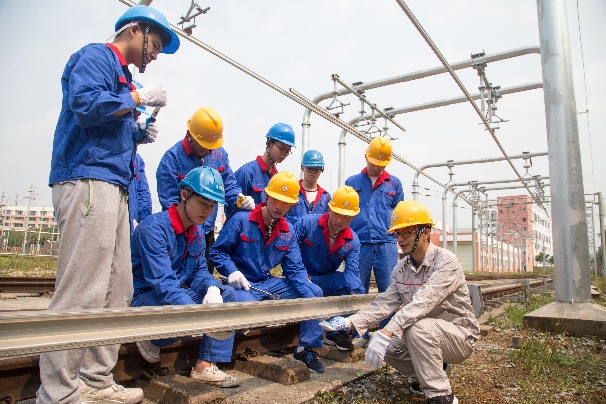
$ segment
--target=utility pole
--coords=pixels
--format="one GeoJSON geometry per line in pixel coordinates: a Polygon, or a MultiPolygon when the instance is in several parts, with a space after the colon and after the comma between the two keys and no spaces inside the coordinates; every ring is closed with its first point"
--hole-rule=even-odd
{"type": "Polygon", "coordinates": [[[5,193],[3,190],[0,199],[0,224],[1,222],[0,231],[0,248],[1,250],[4,246],[4,222],[5,202],[4,204],[5,198],[5,193]]]}
{"type": "Polygon", "coordinates": [[[25,228],[24,235],[23,244],[22,249],[24,254],[26,254],[28,227],[29,215],[31,207],[31,202],[35,199],[34,195],[35,191],[34,185],[30,185],[29,196],[30,197],[26,197],[28,200],[28,207],[26,212],[24,228],[25,228]]]}

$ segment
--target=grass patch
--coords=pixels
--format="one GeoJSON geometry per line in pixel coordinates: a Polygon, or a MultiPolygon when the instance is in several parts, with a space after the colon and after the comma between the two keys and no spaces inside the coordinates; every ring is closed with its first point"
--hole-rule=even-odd
{"type": "Polygon", "coordinates": [[[522,327],[524,315],[554,301],[553,295],[547,294],[532,294],[526,287],[525,290],[520,296],[520,300],[515,303],[508,303],[505,307],[502,314],[498,318],[489,317],[489,324],[502,329],[518,328],[522,327]]]}
{"type": "Polygon", "coordinates": [[[533,335],[520,349],[512,351],[510,355],[513,362],[531,376],[545,376],[549,375],[558,377],[562,375],[562,371],[564,371],[570,367],[574,367],[578,364],[575,359],[561,352],[559,342],[554,339],[550,335],[543,338],[538,338],[533,335]]]}
{"type": "Polygon", "coordinates": [[[12,255],[0,255],[0,276],[21,277],[56,277],[56,268],[57,262],[56,257],[24,256],[10,254],[12,255]]]}

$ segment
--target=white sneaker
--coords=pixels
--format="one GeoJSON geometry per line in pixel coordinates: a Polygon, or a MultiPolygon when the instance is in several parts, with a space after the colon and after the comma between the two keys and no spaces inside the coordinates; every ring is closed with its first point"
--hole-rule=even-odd
{"type": "Polygon", "coordinates": [[[144,396],[143,390],[139,388],[125,388],[122,386],[115,383],[107,388],[99,389],[87,385],[80,379],[80,396],[83,404],[92,403],[112,403],[135,404],[139,403],[143,400],[144,396]]]}
{"type": "Polygon", "coordinates": [[[156,363],[160,362],[160,347],[155,346],[151,341],[145,340],[147,341],[136,341],[136,345],[140,353],[145,360],[150,363],[156,363]]]}
{"type": "Polygon", "coordinates": [[[201,381],[208,384],[213,385],[224,388],[235,387],[240,384],[240,380],[236,378],[229,375],[217,368],[215,363],[211,361],[211,366],[207,368],[203,371],[199,373],[195,372],[193,368],[191,369],[190,377],[196,380],[201,381]]]}

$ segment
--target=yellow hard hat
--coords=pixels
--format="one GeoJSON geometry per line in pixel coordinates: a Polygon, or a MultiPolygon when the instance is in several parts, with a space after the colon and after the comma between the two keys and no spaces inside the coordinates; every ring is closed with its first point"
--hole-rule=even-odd
{"type": "Polygon", "coordinates": [[[386,232],[393,232],[398,229],[416,225],[428,224],[429,225],[434,226],[434,222],[425,206],[417,201],[410,200],[406,200],[398,203],[391,215],[391,228],[386,232]]]}
{"type": "Polygon", "coordinates": [[[293,204],[298,202],[299,186],[299,182],[292,172],[284,171],[276,174],[272,177],[265,189],[266,193],[270,196],[281,201],[293,204]]]}
{"type": "Polygon", "coordinates": [[[367,149],[366,154],[366,159],[373,164],[380,166],[387,166],[391,162],[392,154],[392,147],[390,142],[387,138],[382,136],[378,136],[371,141],[367,149]]]}
{"type": "Polygon", "coordinates": [[[187,122],[187,127],[189,132],[197,143],[201,146],[207,149],[216,149],[222,146],[224,141],[222,133],[223,131],[223,121],[217,112],[213,109],[209,107],[205,107],[197,110],[187,122]]]}
{"type": "Polygon", "coordinates": [[[353,187],[349,186],[344,186],[339,188],[335,191],[329,204],[330,209],[334,212],[340,214],[348,216],[355,216],[360,212],[359,203],[359,198],[358,194],[353,187]]]}

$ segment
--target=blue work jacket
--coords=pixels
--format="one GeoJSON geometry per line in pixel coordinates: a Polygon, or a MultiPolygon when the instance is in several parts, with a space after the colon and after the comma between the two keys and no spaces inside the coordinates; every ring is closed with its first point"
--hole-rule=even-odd
{"type": "MultiPolygon", "coordinates": [[[[255,160],[245,164],[235,171],[236,180],[243,193],[252,197],[256,205],[265,202],[265,188],[268,184],[270,180],[277,172],[276,166],[272,166],[270,171],[260,155],[255,160]]],[[[225,214],[229,217],[234,211],[233,207],[228,207],[225,214]]]]}
{"type": "Polygon", "coordinates": [[[322,214],[329,211],[329,203],[331,199],[331,195],[317,184],[317,193],[314,202],[310,204],[307,199],[306,192],[302,185],[302,180],[299,180],[300,189],[298,197],[298,202],[294,205],[286,216],[287,221],[292,224],[295,225],[299,219],[309,214],[322,214]]]}
{"type": "Polygon", "coordinates": [[[317,214],[307,215],[299,220],[294,227],[303,263],[309,275],[314,276],[319,276],[337,271],[340,265],[345,262],[344,274],[348,291],[362,295],[365,291],[361,284],[359,268],[360,241],[355,233],[349,227],[343,230],[338,234],[331,248],[328,224],[329,212],[321,215],[317,214]]]}
{"type": "Polygon", "coordinates": [[[134,229],[133,226],[133,220],[140,222],[152,213],[152,207],[151,194],[145,172],[145,164],[138,152],[133,163],[133,169],[134,175],[128,189],[128,201],[129,215],[131,230],[131,235],[134,229]]]}
{"type": "Polygon", "coordinates": [[[396,239],[391,234],[387,233],[391,223],[391,215],[398,202],[404,200],[404,193],[400,180],[396,177],[391,175],[384,170],[373,186],[367,172],[365,167],[361,173],[351,176],[346,180],[345,185],[349,185],[357,191],[360,201],[360,213],[355,217],[350,226],[359,238],[361,243],[396,243],[396,239]]]}
{"type": "Polygon", "coordinates": [[[261,282],[271,277],[270,270],[276,266],[281,265],[283,275],[291,282],[300,297],[309,298],[315,297],[313,290],[309,286],[308,274],[303,265],[299,249],[293,228],[284,218],[280,218],[272,231],[270,239],[266,239],[266,228],[262,217],[261,210],[265,203],[260,203],[252,212],[236,212],[221,230],[218,237],[210,250],[209,257],[218,272],[225,276],[229,276],[232,272],[239,271],[251,282],[261,282]]]}
{"type": "MultiPolygon", "coordinates": [[[[203,158],[203,162],[193,154],[186,137],[166,151],[160,162],[156,172],[157,184],[157,193],[163,210],[167,209],[174,204],[180,202],[179,191],[179,182],[193,169],[204,165],[217,170],[221,175],[224,183],[225,197],[227,206],[235,207],[238,194],[242,192],[236,181],[236,179],[230,166],[228,155],[223,147],[213,150],[203,158]]],[[[202,226],[205,234],[214,230],[218,207],[215,207],[213,212],[202,226]]]]}
{"type": "Polygon", "coordinates": [[[62,74],[61,83],[63,96],[62,107],[54,135],[49,184],[71,180],[89,178],[103,181],[121,186],[127,190],[132,176],[132,163],[135,157],[134,125],[133,114],[129,113],[117,118],[111,115],[123,109],[136,108],[135,103],[130,94],[130,85],[132,78],[125,60],[117,48],[110,44],[89,44],[71,56],[62,74]]]}
{"type": "Polygon", "coordinates": [[[134,288],[134,296],[154,290],[163,305],[174,305],[195,304],[192,298],[186,293],[185,289],[190,288],[200,296],[204,296],[208,287],[222,284],[209,273],[205,256],[205,238],[199,233],[197,225],[192,225],[185,229],[175,205],[166,211],[160,212],[152,215],[138,225],[131,239],[131,258],[134,288]]]}

